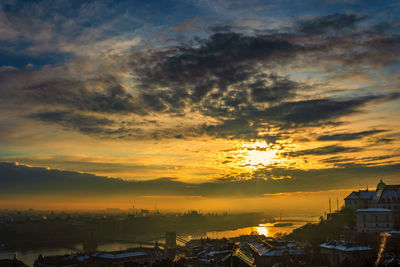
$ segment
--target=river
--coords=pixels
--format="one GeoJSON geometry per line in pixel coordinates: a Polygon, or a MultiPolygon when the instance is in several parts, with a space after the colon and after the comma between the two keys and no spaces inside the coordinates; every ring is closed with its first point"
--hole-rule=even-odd
{"type": "MultiPolygon", "coordinates": [[[[310,218],[300,217],[286,217],[285,220],[275,222],[278,223],[291,223],[292,225],[281,226],[275,227],[273,223],[261,224],[255,226],[240,228],[235,230],[217,231],[213,231],[202,234],[179,234],[179,236],[188,241],[192,239],[205,238],[207,237],[220,239],[221,238],[227,238],[236,237],[242,235],[250,235],[253,231],[266,236],[273,237],[280,232],[286,234],[291,232],[295,229],[309,222],[316,222],[310,218]]],[[[23,261],[26,265],[32,266],[40,253],[44,256],[61,255],[82,252],[83,244],[78,244],[72,248],[45,248],[22,251],[16,251],[0,252],[0,259],[4,259],[7,258],[12,259],[15,254],[19,260],[23,261]]],[[[113,251],[126,249],[139,246],[139,243],[117,242],[112,242],[110,243],[100,244],[97,248],[98,251],[113,251]]],[[[163,241],[159,240],[161,244],[163,241]]]]}

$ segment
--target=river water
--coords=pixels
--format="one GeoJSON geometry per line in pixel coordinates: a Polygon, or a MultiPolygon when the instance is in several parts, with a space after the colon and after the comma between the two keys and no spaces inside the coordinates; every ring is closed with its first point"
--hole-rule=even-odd
{"type": "MultiPolygon", "coordinates": [[[[310,218],[298,217],[294,217],[290,218],[286,218],[282,221],[278,221],[277,223],[291,223],[292,225],[274,227],[274,224],[269,223],[265,224],[260,224],[256,226],[240,228],[235,230],[217,231],[208,232],[203,234],[179,234],[179,236],[188,241],[192,239],[203,238],[227,238],[236,237],[242,235],[250,235],[253,231],[266,236],[273,237],[279,233],[287,234],[291,232],[295,229],[309,222],[316,222],[310,218]]],[[[22,251],[18,251],[0,252],[0,259],[10,258],[11,259],[16,255],[18,259],[22,261],[29,266],[33,266],[34,261],[35,261],[40,253],[44,256],[62,255],[80,252],[82,251],[83,245],[78,243],[74,248],[45,248],[22,251]]],[[[113,251],[122,250],[139,246],[139,243],[111,242],[112,243],[99,244],[97,248],[98,251],[113,251]]],[[[179,245],[183,245],[181,243],[177,242],[179,245]]],[[[160,240],[160,243],[164,242],[160,240]]]]}

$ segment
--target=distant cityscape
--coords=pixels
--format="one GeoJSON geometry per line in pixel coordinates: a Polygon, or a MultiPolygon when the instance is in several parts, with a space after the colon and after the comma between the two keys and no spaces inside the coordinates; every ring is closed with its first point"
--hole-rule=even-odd
{"type": "Polygon", "coordinates": [[[56,0],[0,0],[0,267],[359,267],[400,267],[400,0],[56,0]]]}
{"type": "Polygon", "coordinates": [[[35,248],[73,247],[78,243],[82,244],[81,249],[62,255],[37,254],[33,262],[23,262],[16,254],[10,258],[5,258],[0,261],[0,266],[33,266],[38,267],[79,266],[400,266],[400,185],[387,185],[381,179],[375,190],[362,190],[354,191],[346,197],[344,206],[319,218],[319,222],[304,222],[302,227],[273,235],[255,230],[245,234],[220,238],[207,237],[207,231],[220,231],[258,225],[269,225],[269,227],[289,227],[294,225],[291,221],[274,218],[260,213],[229,214],[228,212],[203,214],[195,209],[182,214],[172,213],[163,213],[156,209],[152,211],[133,207],[128,214],[118,209],[107,209],[102,212],[58,212],[27,210],[29,211],[2,210],[0,217],[0,244],[2,253],[35,248]],[[132,246],[117,250],[102,250],[100,244],[106,242],[122,242],[132,246]]]}

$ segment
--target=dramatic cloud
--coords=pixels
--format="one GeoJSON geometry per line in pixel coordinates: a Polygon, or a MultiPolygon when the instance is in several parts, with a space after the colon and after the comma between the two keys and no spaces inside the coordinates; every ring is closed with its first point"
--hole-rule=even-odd
{"type": "Polygon", "coordinates": [[[327,146],[316,148],[292,152],[285,153],[285,155],[291,156],[294,157],[308,155],[317,155],[315,156],[322,155],[329,155],[341,153],[352,152],[357,152],[362,150],[361,148],[351,147],[346,147],[338,145],[333,145],[331,146],[327,146]]]}
{"type": "Polygon", "coordinates": [[[393,161],[388,161],[386,160],[399,156],[397,155],[385,155],[387,156],[366,157],[362,157],[357,159],[356,158],[357,162],[356,164],[355,161],[354,157],[345,157],[337,156],[329,158],[323,160],[324,163],[331,163],[338,167],[359,166],[373,166],[380,165],[393,164],[393,161]]]}
{"type": "Polygon", "coordinates": [[[359,16],[355,14],[341,14],[337,13],[330,15],[316,18],[307,20],[301,20],[299,23],[299,30],[302,32],[314,34],[329,34],[333,31],[342,31],[348,28],[352,28],[357,22],[367,19],[367,16],[359,16]]]}
{"type": "Polygon", "coordinates": [[[270,75],[269,78],[270,78],[269,85],[266,81],[266,79],[260,78],[253,83],[248,86],[251,88],[251,93],[252,97],[255,102],[267,102],[276,103],[290,98],[294,96],[294,91],[299,87],[298,83],[297,83],[286,78],[278,77],[275,75],[270,75]]]}
{"type": "Polygon", "coordinates": [[[322,135],[317,138],[318,140],[323,141],[344,141],[355,140],[360,139],[366,136],[374,135],[378,133],[385,132],[384,130],[370,130],[368,131],[363,131],[351,133],[341,133],[330,135],[322,135]]]}
{"type": "Polygon", "coordinates": [[[53,112],[45,112],[33,114],[30,117],[41,120],[46,122],[55,123],[62,125],[63,127],[75,129],[81,132],[89,134],[96,134],[105,133],[109,134],[120,133],[122,129],[112,130],[108,127],[115,125],[113,121],[106,118],[101,118],[99,117],[72,113],[64,111],[57,111],[53,112]]]}
{"type": "Polygon", "coordinates": [[[89,111],[108,113],[129,112],[140,113],[140,110],[135,106],[131,95],[124,90],[114,77],[102,77],[95,80],[87,80],[85,81],[60,79],[56,80],[48,80],[44,82],[36,84],[30,84],[21,88],[16,92],[5,92],[5,96],[22,98],[28,103],[45,104],[55,106],[63,106],[71,108],[72,110],[89,111]]]}
{"type": "MultiPolygon", "coordinates": [[[[234,32],[219,32],[207,37],[183,44],[159,50],[140,50],[125,54],[128,58],[114,57],[108,58],[100,74],[90,71],[77,76],[70,73],[71,69],[93,62],[85,61],[57,70],[47,70],[54,72],[55,78],[42,78],[23,83],[15,88],[11,85],[3,87],[4,96],[12,101],[19,100],[34,106],[38,104],[40,112],[51,114],[55,107],[78,117],[95,116],[86,112],[97,113],[96,118],[101,118],[106,114],[131,114],[150,117],[157,113],[172,117],[178,116],[190,119],[190,113],[196,112],[205,117],[201,123],[190,125],[190,128],[197,128],[199,133],[215,135],[219,137],[229,137],[249,139],[257,137],[262,124],[278,124],[283,127],[315,125],[316,123],[336,121],[341,117],[357,112],[358,108],[375,99],[383,99],[385,95],[348,96],[339,98],[329,97],[308,98],[303,101],[301,95],[308,90],[317,90],[319,86],[293,80],[289,76],[276,73],[277,68],[287,67],[304,56],[312,57],[328,52],[327,45],[317,46],[312,43],[304,42],[304,36],[300,37],[296,34],[284,34],[250,35],[234,32]],[[235,122],[240,122],[244,128],[235,127],[235,122]],[[209,123],[207,118],[215,118],[213,123],[209,123]],[[118,64],[117,73],[111,68],[118,64]],[[68,72],[62,78],[61,71],[68,72]]],[[[36,115],[36,111],[28,117],[63,125],[66,129],[70,128],[88,134],[109,133],[112,138],[117,131],[150,131],[134,123],[118,125],[118,121],[105,118],[109,122],[102,131],[100,125],[90,125],[90,120],[74,119],[58,116],[56,120],[36,115]],[[112,123],[114,129],[107,129],[112,123]]],[[[336,14],[298,22],[302,32],[317,32],[317,26],[322,31],[331,28],[339,31],[367,18],[363,16],[336,14]]],[[[27,79],[31,75],[40,76],[42,71],[7,70],[11,75],[5,77],[5,82],[17,78],[27,79]]],[[[386,46],[386,42],[370,41],[369,47],[386,46]]],[[[188,136],[189,132],[166,134],[166,138],[177,136],[188,136]]],[[[130,138],[144,135],[124,135],[130,138]]],[[[154,121],[153,128],[158,126],[158,121],[154,121]]],[[[338,42],[331,43],[337,48],[338,42]]],[[[163,136],[157,133],[157,139],[163,136]]]]}
{"type": "Polygon", "coordinates": [[[275,75],[264,75],[260,68],[264,64],[278,63],[287,58],[293,57],[300,48],[285,40],[281,40],[264,36],[248,36],[237,33],[217,33],[192,46],[180,46],[175,49],[154,54],[149,58],[139,58],[138,62],[132,62],[133,69],[140,75],[141,87],[150,89],[171,87],[175,90],[188,90],[180,97],[187,97],[194,103],[199,102],[212,91],[214,95],[222,94],[228,90],[230,86],[249,81],[253,78],[258,79],[248,85],[253,88],[256,98],[260,93],[259,100],[268,102],[285,98],[285,94],[289,95],[288,91],[293,90],[296,84],[286,79],[281,79],[275,75]],[[270,80],[274,83],[270,87],[264,83],[270,80]],[[143,61],[148,64],[143,65],[143,61]]]}
{"type": "MultiPolygon", "coordinates": [[[[20,161],[28,164],[133,179],[151,179],[166,176],[173,178],[142,182],[110,179],[71,172],[51,171],[7,165],[10,177],[22,169],[36,172],[34,190],[52,190],[52,177],[76,177],[65,187],[71,190],[90,191],[93,180],[100,193],[117,192],[154,195],[185,194],[204,196],[242,195],[249,196],[304,190],[308,186],[315,190],[351,186],[351,181],[383,174],[392,175],[400,161],[399,91],[400,32],[398,25],[400,7],[388,2],[378,4],[355,1],[350,4],[337,1],[323,1],[316,7],[314,1],[264,3],[253,1],[228,3],[224,1],[158,1],[146,3],[125,0],[111,2],[95,0],[51,3],[47,1],[6,0],[0,4],[0,151],[0,159],[7,162],[20,161]],[[78,180],[90,177],[90,182],[80,190],[74,187],[78,180]],[[41,174],[49,179],[40,180],[41,174]]],[[[10,190],[22,190],[17,182],[7,181],[10,190]]],[[[21,184],[31,182],[21,178],[21,184]]]]}
{"type": "Polygon", "coordinates": [[[294,102],[287,102],[277,106],[269,108],[262,113],[273,120],[284,122],[303,124],[321,121],[339,117],[348,114],[355,112],[357,108],[372,100],[380,98],[375,96],[370,96],[366,97],[362,97],[349,100],[341,101],[330,99],[323,99],[309,100],[294,102]]]}

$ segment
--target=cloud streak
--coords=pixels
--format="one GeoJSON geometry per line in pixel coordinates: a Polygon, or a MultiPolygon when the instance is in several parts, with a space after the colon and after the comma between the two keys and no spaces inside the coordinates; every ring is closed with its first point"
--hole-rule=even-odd
{"type": "Polygon", "coordinates": [[[360,139],[364,137],[374,135],[380,133],[385,132],[385,130],[371,130],[367,131],[363,131],[351,133],[340,133],[329,135],[322,135],[317,138],[317,140],[322,141],[347,141],[360,139]]]}
{"type": "Polygon", "coordinates": [[[309,19],[300,20],[298,27],[299,31],[309,34],[331,34],[332,31],[341,31],[350,29],[354,29],[354,26],[359,22],[367,19],[369,17],[355,14],[344,14],[336,13],[330,15],[309,19]]]}

